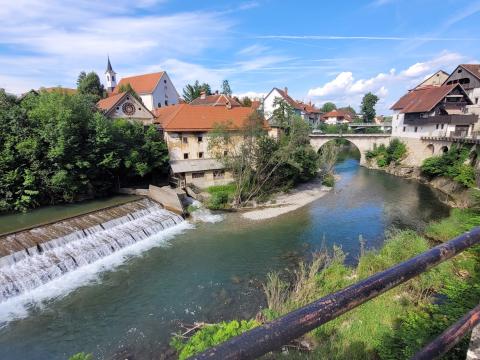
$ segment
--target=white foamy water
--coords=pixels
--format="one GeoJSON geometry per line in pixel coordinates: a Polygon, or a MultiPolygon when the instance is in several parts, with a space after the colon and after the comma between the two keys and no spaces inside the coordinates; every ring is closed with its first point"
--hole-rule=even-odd
{"type": "Polygon", "coordinates": [[[193,200],[192,203],[193,206],[197,207],[197,209],[191,213],[191,216],[194,221],[204,222],[209,223],[215,223],[220,222],[224,220],[225,216],[220,214],[213,214],[210,210],[205,208],[202,203],[196,200],[193,200]]]}
{"type": "Polygon", "coordinates": [[[153,247],[166,245],[173,236],[193,226],[185,221],[179,216],[162,208],[157,204],[152,202],[148,208],[136,211],[126,216],[109,221],[83,231],[79,231],[40,245],[36,253],[31,253],[15,262],[11,262],[0,266],[0,325],[11,319],[26,316],[28,312],[28,308],[34,306],[41,306],[44,300],[55,298],[66,295],[74,289],[98,279],[99,273],[109,270],[119,265],[129,258],[140,254],[153,247]]]}

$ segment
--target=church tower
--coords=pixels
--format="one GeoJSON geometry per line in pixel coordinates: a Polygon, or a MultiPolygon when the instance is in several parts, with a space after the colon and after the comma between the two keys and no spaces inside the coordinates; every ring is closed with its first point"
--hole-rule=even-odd
{"type": "Polygon", "coordinates": [[[116,74],[113,69],[111,65],[111,63],[109,58],[108,56],[107,68],[105,72],[106,78],[106,88],[108,93],[111,93],[114,89],[116,86],[116,74]]]}

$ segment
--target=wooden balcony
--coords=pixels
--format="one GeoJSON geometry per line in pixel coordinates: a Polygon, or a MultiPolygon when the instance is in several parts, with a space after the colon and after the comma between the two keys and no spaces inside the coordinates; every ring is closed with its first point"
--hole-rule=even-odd
{"type": "Polygon", "coordinates": [[[451,115],[437,115],[424,118],[419,116],[405,116],[404,123],[406,125],[418,126],[434,124],[441,124],[464,125],[470,125],[476,123],[478,120],[478,115],[470,114],[455,114],[451,115]]]}

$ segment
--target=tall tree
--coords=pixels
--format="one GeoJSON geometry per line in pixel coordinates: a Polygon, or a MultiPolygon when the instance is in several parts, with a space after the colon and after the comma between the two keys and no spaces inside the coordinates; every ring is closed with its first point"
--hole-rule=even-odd
{"type": "Polygon", "coordinates": [[[225,95],[230,96],[232,95],[232,91],[230,87],[229,82],[228,80],[223,80],[222,87],[222,89],[221,93],[225,95]]]}
{"type": "Polygon", "coordinates": [[[210,95],[212,94],[210,85],[207,83],[200,84],[198,80],[197,80],[192,84],[188,84],[184,87],[183,92],[183,97],[186,102],[190,102],[199,97],[200,97],[202,91],[205,91],[206,95],[210,95]]]}
{"type": "Polygon", "coordinates": [[[88,94],[93,95],[99,99],[104,97],[105,93],[105,90],[98,76],[95,72],[91,72],[87,74],[82,71],[79,75],[77,82],[77,89],[79,93],[84,95],[88,94]]]}
{"type": "Polygon", "coordinates": [[[361,111],[363,115],[363,118],[364,122],[373,122],[375,118],[376,114],[375,106],[376,104],[379,100],[378,96],[370,92],[366,94],[365,94],[362,100],[361,107],[361,111]]]}
{"type": "Polygon", "coordinates": [[[292,122],[293,117],[295,116],[295,112],[293,107],[282,98],[276,97],[274,100],[273,105],[275,109],[272,114],[274,125],[279,126],[287,131],[290,126],[292,122]]]}
{"type": "Polygon", "coordinates": [[[333,102],[327,102],[325,103],[324,103],[320,110],[325,113],[332,111],[338,108],[336,106],[333,102]]]}

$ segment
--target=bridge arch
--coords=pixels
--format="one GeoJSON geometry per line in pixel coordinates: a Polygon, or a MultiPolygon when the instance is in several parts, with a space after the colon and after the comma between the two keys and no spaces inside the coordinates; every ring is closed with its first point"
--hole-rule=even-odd
{"type": "Polygon", "coordinates": [[[360,164],[362,165],[366,164],[366,160],[365,153],[369,150],[373,150],[375,146],[378,146],[382,144],[387,145],[389,144],[391,138],[391,134],[310,134],[310,142],[313,148],[318,152],[321,147],[325,144],[331,140],[338,139],[342,138],[347,140],[357,147],[360,152],[360,164]]]}

